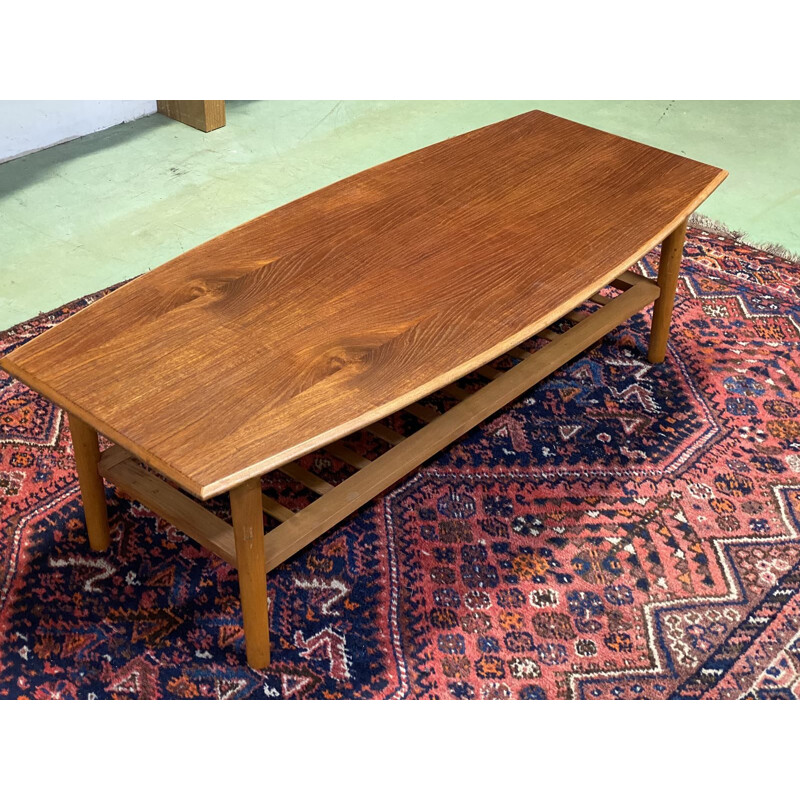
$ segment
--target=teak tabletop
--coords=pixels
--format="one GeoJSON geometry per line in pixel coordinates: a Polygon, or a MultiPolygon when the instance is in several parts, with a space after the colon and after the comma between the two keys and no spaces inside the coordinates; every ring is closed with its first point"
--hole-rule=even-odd
{"type": "Polygon", "coordinates": [[[361,428],[447,384],[525,340],[611,280],[673,230],[725,178],[725,171],[537,111],[533,111],[443,142],[364,171],[250,221],[137,278],[10,354],[1,366],[200,498],[212,497],[361,428]]]}

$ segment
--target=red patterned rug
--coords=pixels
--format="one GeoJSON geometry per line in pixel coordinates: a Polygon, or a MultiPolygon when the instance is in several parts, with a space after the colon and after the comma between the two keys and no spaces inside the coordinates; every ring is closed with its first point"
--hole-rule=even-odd
{"type": "MultiPolygon", "coordinates": [[[[262,674],[245,666],[235,571],[149,512],[108,489],[113,542],[109,553],[93,554],[86,544],[66,420],[59,410],[0,371],[0,697],[53,698],[800,698],[800,267],[731,239],[690,229],[668,361],[655,367],[645,361],[648,316],[636,317],[272,574],[269,583],[274,663],[262,674]]],[[[0,334],[0,352],[7,352],[96,299],[90,296],[0,334]]],[[[288,478],[270,477],[264,487],[288,506],[300,507],[308,498],[288,478]]],[[[349,468],[322,453],[306,461],[331,482],[345,477],[349,468]]],[[[363,434],[350,445],[368,455],[378,444],[363,434]]],[[[639,264],[646,274],[655,274],[656,252],[639,264]]],[[[411,421],[397,414],[392,423],[403,429],[411,421]]]]}

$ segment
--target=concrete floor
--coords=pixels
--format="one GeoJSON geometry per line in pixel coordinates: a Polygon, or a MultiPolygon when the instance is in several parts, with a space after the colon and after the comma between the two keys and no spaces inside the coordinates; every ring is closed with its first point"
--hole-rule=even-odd
{"type": "Polygon", "coordinates": [[[350,174],[434,142],[536,107],[547,111],[728,169],[731,176],[699,211],[746,234],[747,241],[776,243],[800,254],[800,102],[600,101],[517,102],[229,101],[226,127],[206,135],[157,114],[0,165],[0,330],[73,299],[155,267],[190,248],[246,220],[350,174]]]}

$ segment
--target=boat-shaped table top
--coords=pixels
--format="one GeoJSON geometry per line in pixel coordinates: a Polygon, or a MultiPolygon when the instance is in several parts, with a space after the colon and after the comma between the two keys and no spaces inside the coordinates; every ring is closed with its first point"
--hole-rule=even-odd
{"type": "Polygon", "coordinates": [[[258,217],[138,277],[6,356],[1,366],[197,496],[210,497],[376,421],[464,375],[530,337],[608,283],[669,234],[724,179],[726,171],[537,111],[533,111],[441,142],[361,172],[258,217]]]}

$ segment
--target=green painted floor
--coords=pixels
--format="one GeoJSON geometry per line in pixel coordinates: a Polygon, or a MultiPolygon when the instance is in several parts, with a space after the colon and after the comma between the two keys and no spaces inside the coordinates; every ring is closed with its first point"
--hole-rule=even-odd
{"type": "Polygon", "coordinates": [[[338,101],[229,101],[226,127],[208,135],[155,115],[0,165],[0,330],[83,295],[155,267],[182,252],[257,215],[350,174],[431,143],[533,108],[538,108],[725,168],[732,174],[699,212],[746,234],[746,241],[776,243],[800,254],[800,102],[656,101],[485,101],[338,101]]]}

